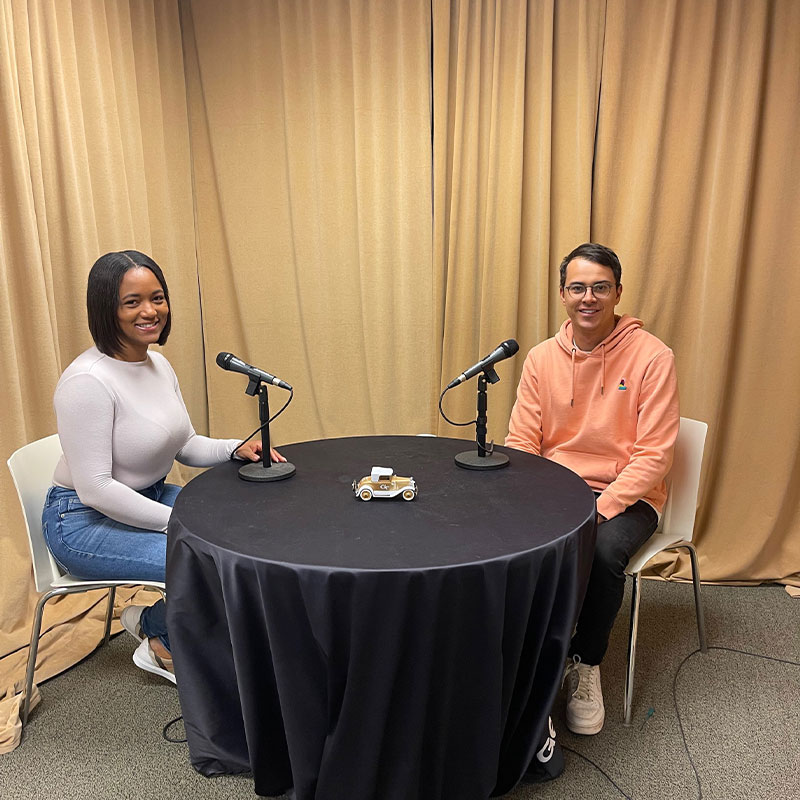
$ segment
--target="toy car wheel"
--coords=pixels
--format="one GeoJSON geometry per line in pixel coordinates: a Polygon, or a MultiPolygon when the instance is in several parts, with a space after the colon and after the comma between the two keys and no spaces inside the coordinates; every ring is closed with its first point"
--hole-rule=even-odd
{"type": "Polygon", "coordinates": [[[413,500],[416,496],[415,492],[411,489],[407,489],[403,491],[402,496],[404,500],[409,501],[413,500]]]}
{"type": "Polygon", "coordinates": [[[373,495],[372,491],[368,487],[361,490],[359,497],[364,501],[368,501],[372,499],[373,495]]]}

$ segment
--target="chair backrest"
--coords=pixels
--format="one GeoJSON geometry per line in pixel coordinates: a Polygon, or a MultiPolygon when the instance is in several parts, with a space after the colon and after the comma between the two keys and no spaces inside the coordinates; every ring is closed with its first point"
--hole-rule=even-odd
{"type": "Polygon", "coordinates": [[[21,504],[27,531],[33,566],[36,588],[38,592],[43,592],[51,586],[52,582],[64,574],[47,547],[42,530],[41,517],[47,492],[52,484],[54,469],[62,453],[59,437],[55,434],[26,445],[14,452],[7,461],[21,504]]]}
{"type": "Polygon", "coordinates": [[[704,422],[688,418],[681,417],[679,433],[675,444],[673,463],[666,480],[668,494],[658,531],[675,536],[676,539],[692,540],[697,506],[697,501],[704,448],[708,425],[704,422]]]}

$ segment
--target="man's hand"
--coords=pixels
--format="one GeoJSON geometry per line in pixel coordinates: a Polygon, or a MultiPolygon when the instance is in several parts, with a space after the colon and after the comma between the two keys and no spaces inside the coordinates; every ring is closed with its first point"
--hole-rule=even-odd
{"type": "Polygon", "coordinates": [[[596,522],[598,526],[603,523],[607,521],[607,518],[602,515],[599,513],[597,513],[596,518],[596,522]]]}

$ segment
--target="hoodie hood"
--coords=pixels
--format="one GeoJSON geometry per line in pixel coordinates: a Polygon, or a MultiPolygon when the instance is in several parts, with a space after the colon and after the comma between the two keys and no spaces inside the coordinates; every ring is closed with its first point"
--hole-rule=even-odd
{"type": "Polygon", "coordinates": [[[611,333],[588,354],[574,347],[573,336],[573,326],[571,320],[567,319],[560,328],[555,337],[559,345],[569,354],[575,348],[578,354],[582,354],[588,357],[596,354],[599,348],[603,348],[608,353],[622,345],[635,329],[643,328],[643,321],[627,314],[615,318],[617,323],[611,333]]]}
{"type": "Polygon", "coordinates": [[[605,377],[606,355],[612,353],[625,345],[636,330],[643,327],[643,322],[639,319],[626,314],[616,318],[616,324],[611,333],[590,352],[582,351],[575,346],[573,337],[572,322],[568,319],[564,322],[555,337],[557,344],[570,356],[572,363],[572,381],[570,397],[570,406],[574,406],[575,378],[577,363],[592,358],[601,358],[600,382],[599,391],[602,396],[605,392],[605,377]]]}

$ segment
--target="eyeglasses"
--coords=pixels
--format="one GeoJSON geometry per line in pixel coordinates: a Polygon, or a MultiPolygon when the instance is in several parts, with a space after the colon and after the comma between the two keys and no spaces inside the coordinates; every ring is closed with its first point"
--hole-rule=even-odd
{"type": "Polygon", "coordinates": [[[588,286],[581,283],[573,283],[565,286],[566,292],[567,290],[572,298],[582,298],[585,294],[587,289],[591,289],[593,295],[597,298],[603,299],[609,296],[613,288],[618,285],[616,283],[612,284],[608,282],[599,282],[588,286]]]}

